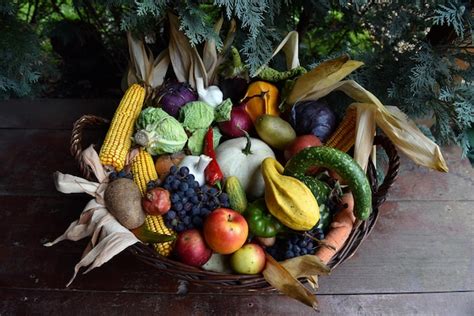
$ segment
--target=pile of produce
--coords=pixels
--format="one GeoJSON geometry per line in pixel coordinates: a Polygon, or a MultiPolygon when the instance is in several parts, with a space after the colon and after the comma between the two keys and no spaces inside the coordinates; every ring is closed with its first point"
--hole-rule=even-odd
{"type": "MultiPolygon", "coordinates": [[[[356,222],[369,219],[372,211],[372,192],[365,171],[373,151],[373,140],[377,125],[397,146],[417,163],[445,172],[447,168],[436,144],[428,139],[394,107],[384,107],[376,97],[352,80],[342,80],[363,64],[343,56],[322,63],[309,72],[299,65],[297,58],[297,32],[290,32],[276,51],[284,49],[289,70],[280,72],[265,65],[251,79],[236,50],[230,46],[233,36],[231,27],[224,46],[218,54],[214,40],[207,41],[201,57],[180,29],[177,17],[170,14],[170,41],[168,49],[154,58],[141,42],[128,35],[132,64],[128,78],[129,86],[114,115],[99,154],[91,146],[79,155],[96,176],[98,183],[58,173],[55,178],[57,189],[64,193],[85,192],[93,196],[78,220],[53,242],[92,235],[95,246],[76,266],[76,274],[80,267],[90,265],[89,270],[100,265],[129,246],[139,242],[150,245],[160,256],[152,256],[157,260],[167,257],[198,269],[229,274],[262,275],[270,285],[288,295],[316,308],[317,300],[298,280],[305,279],[316,287],[318,275],[329,274],[327,265],[348,240],[356,222]],[[339,122],[326,95],[339,90],[355,100],[339,122]],[[167,71],[170,63],[174,72],[167,71]]],[[[215,25],[217,33],[222,24],[215,25]]]]}
{"type": "MultiPolygon", "coordinates": [[[[271,82],[256,79],[251,82],[245,81],[246,88],[235,103],[224,95],[218,86],[209,86],[206,90],[199,84],[197,92],[187,84],[174,81],[165,82],[154,99],[143,106],[142,98],[133,99],[130,95],[143,94],[143,87],[131,85],[115,115],[99,156],[103,165],[109,170],[109,184],[105,193],[105,203],[109,210],[122,225],[132,230],[140,240],[151,244],[162,256],[169,256],[186,264],[218,272],[232,271],[241,274],[260,274],[265,267],[266,252],[279,261],[306,255],[318,255],[323,262],[328,262],[344,241],[330,230],[334,217],[354,216],[362,220],[367,219],[371,211],[371,190],[364,171],[347,153],[325,145],[328,139],[334,148],[348,140],[330,139],[337,127],[336,117],[330,105],[318,100],[295,103],[285,110],[280,110],[281,89],[286,81],[271,82]],[[138,148],[138,154],[126,165],[124,145],[113,148],[112,144],[125,144],[130,141],[130,149],[138,148]],[[120,123],[121,139],[117,139],[114,130],[120,123]]],[[[353,124],[348,137],[354,138],[353,124]]],[[[239,78],[240,88],[243,79],[239,78]]]]}

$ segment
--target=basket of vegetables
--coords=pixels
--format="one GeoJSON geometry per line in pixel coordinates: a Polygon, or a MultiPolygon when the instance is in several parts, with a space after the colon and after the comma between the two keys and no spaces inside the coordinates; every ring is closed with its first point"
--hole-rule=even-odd
{"type": "MultiPolygon", "coordinates": [[[[314,307],[318,304],[302,281],[317,285],[317,275],[325,275],[352,256],[372,230],[379,215],[378,210],[398,174],[399,158],[393,140],[397,140],[397,147],[407,152],[406,142],[402,141],[403,128],[396,129],[407,122],[393,109],[388,110],[370,93],[351,80],[341,80],[362,64],[345,56],[325,62],[310,71],[298,66],[286,48],[295,43],[295,32],[289,34],[275,52],[283,48],[291,65],[287,71],[278,71],[266,66],[250,79],[235,49],[230,47],[218,55],[212,43],[205,43],[202,60],[196,49],[191,47],[177,26],[176,18],[171,16],[170,47],[156,58],[152,57],[143,44],[129,36],[132,64],[128,79],[129,85],[111,121],[87,114],[74,123],[70,149],[85,179],[59,173],[55,176],[57,189],[64,193],[86,192],[94,197],[77,221],[56,241],[93,235],[92,245],[76,268],[89,265],[89,270],[105,262],[118,252],[128,249],[140,260],[172,276],[198,284],[231,291],[261,291],[277,289],[314,307]],[[355,100],[340,120],[324,97],[334,91],[342,91],[355,100]],[[91,146],[83,146],[84,128],[107,124],[108,130],[98,152],[91,146]],[[379,184],[373,156],[377,147],[383,149],[388,157],[383,182],[379,184]],[[376,124],[390,137],[375,134],[376,124]],[[174,71],[167,71],[169,63],[174,71]]],[[[425,142],[411,124],[406,131],[425,142]]],[[[431,156],[420,149],[419,162],[431,156]]]]}

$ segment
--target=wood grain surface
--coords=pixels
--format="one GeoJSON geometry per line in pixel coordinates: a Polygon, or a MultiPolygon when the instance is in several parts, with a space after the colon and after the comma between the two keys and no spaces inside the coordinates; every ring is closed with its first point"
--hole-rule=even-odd
{"type": "MultiPolygon", "coordinates": [[[[69,289],[63,287],[72,275],[74,265],[79,259],[88,240],[76,242],[66,241],[48,249],[41,244],[59,236],[80,213],[88,199],[86,195],[66,195],[56,192],[52,180],[52,173],[57,170],[78,175],[78,170],[69,153],[70,129],[74,120],[83,114],[111,115],[116,105],[114,100],[38,100],[34,101],[10,101],[0,103],[0,245],[0,315],[86,315],[185,314],[206,315],[211,314],[234,315],[307,315],[310,309],[295,301],[275,293],[262,295],[254,294],[215,293],[206,288],[188,285],[188,295],[177,295],[178,281],[140,262],[126,251],[99,268],[85,275],[80,275],[69,289]]],[[[443,174],[420,167],[403,158],[400,177],[390,192],[388,200],[381,208],[381,217],[374,230],[352,259],[338,268],[329,276],[320,278],[319,301],[322,315],[472,315],[474,310],[474,172],[468,161],[460,159],[460,150],[454,146],[443,149],[451,173],[443,174]]],[[[86,143],[99,143],[105,130],[98,129],[87,132],[86,143]]]]}

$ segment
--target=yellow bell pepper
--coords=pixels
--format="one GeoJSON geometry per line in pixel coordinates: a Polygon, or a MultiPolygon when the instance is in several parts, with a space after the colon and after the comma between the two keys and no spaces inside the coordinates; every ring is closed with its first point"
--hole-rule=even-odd
{"type": "Polygon", "coordinates": [[[264,114],[279,116],[280,112],[278,106],[279,92],[276,86],[267,82],[263,81],[255,81],[249,85],[247,92],[244,98],[245,102],[245,109],[254,123],[258,117],[264,114]]]}

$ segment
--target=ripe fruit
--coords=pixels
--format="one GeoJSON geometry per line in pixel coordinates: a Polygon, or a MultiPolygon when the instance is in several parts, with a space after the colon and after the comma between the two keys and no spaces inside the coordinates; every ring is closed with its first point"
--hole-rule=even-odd
{"type": "Polygon", "coordinates": [[[244,246],[235,252],[231,257],[230,261],[232,269],[236,272],[242,274],[258,274],[264,269],[266,260],[264,251],[259,245],[251,243],[244,246]]]}
{"type": "Polygon", "coordinates": [[[307,147],[319,146],[323,145],[322,144],[320,140],[317,136],[310,134],[312,135],[305,135],[297,137],[293,142],[288,145],[284,152],[285,159],[288,160],[298,153],[298,152],[307,147]]]}
{"type": "Polygon", "coordinates": [[[143,208],[148,214],[153,215],[162,215],[168,212],[171,206],[170,196],[170,192],[160,187],[150,189],[142,199],[142,204],[143,208]]]}
{"type": "Polygon", "coordinates": [[[175,246],[175,251],[179,258],[181,262],[193,266],[199,267],[206,263],[212,255],[212,251],[208,247],[205,242],[204,239],[199,230],[195,229],[191,229],[182,232],[178,234],[175,246]]]}
{"type": "Polygon", "coordinates": [[[255,122],[255,127],[258,134],[262,140],[272,147],[281,150],[285,149],[290,143],[294,141],[296,137],[296,133],[292,127],[288,122],[277,116],[265,114],[260,116],[259,116],[255,122]]]}
{"type": "Polygon", "coordinates": [[[203,231],[205,239],[210,248],[214,251],[221,254],[230,254],[242,247],[246,240],[248,235],[248,225],[244,217],[237,212],[226,208],[219,208],[214,211],[206,218],[203,231]]]}

